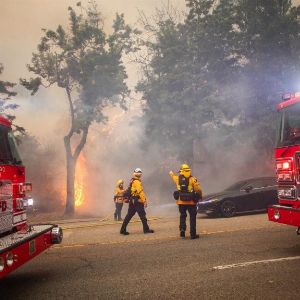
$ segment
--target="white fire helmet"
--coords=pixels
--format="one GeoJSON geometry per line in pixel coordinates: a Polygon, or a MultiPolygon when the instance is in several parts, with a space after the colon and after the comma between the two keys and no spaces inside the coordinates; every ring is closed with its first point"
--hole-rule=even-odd
{"type": "Polygon", "coordinates": [[[139,168],[137,168],[135,169],[133,174],[135,175],[133,176],[140,177],[142,176],[142,170],[139,168]]]}

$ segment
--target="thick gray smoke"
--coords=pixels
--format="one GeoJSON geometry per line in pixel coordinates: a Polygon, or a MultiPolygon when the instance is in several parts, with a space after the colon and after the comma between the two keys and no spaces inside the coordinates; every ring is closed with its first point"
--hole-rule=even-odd
{"type": "MultiPolygon", "coordinates": [[[[122,177],[128,185],[134,168],[142,167],[144,187],[149,201],[149,206],[161,204],[175,204],[171,194],[175,188],[168,175],[169,170],[178,171],[182,162],[170,157],[164,157],[159,140],[151,141],[149,149],[141,149],[141,143],[144,138],[144,123],[141,117],[141,108],[136,102],[126,113],[117,108],[109,108],[106,112],[110,119],[107,125],[92,124],[86,146],[83,152],[85,160],[84,192],[86,204],[78,208],[78,214],[102,216],[112,214],[114,208],[113,195],[116,181],[122,177]]],[[[34,135],[38,136],[38,141],[28,141],[21,146],[25,164],[27,165],[27,179],[33,182],[34,193],[42,208],[63,211],[66,174],[63,138],[68,128],[68,109],[64,93],[59,89],[43,90],[28,102],[29,94],[19,91],[21,109],[20,107],[17,120],[34,135]]],[[[258,146],[253,143],[250,132],[241,138],[232,137],[226,138],[221,128],[211,124],[205,124],[206,135],[202,138],[195,132],[194,149],[194,157],[191,162],[193,174],[198,177],[205,194],[218,191],[237,180],[252,177],[272,174],[272,153],[262,155],[258,146]]],[[[7,79],[17,82],[20,76],[27,76],[25,65],[30,61],[31,55],[40,39],[42,27],[55,28],[58,24],[67,22],[67,5],[76,5],[76,0],[60,1],[47,1],[31,0],[22,5],[19,1],[13,0],[5,3],[1,10],[4,14],[0,18],[4,25],[0,29],[3,45],[0,51],[6,71],[10,74],[7,79]],[[36,18],[26,19],[25,9],[32,11],[33,6],[36,18]],[[21,27],[15,20],[27,25],[21,27]],[[13,52],[21,48],[22,52],[13,52]],[[45,6],[50,6],[45,11],[45,6]]],[[[124,0],[114,1],[97,1],[105,17],[112,19],[116,11],[124,11],[126,20],[130,23],[136,22],[138,15],[137,8],[151,15],[155,6],[159,8],[161,1],[133,0],[130,6],[124,0]]],[[[223,87],[235,96],[244,99],[248,88],[242,81],[233,86],[223,87]]],[[[137,80],[135,68],[129,72],[129,78],[132,89],[137,80]]],[[[184,1],[175,0],[169,2],[184,9],[184,1]]],[[[179,151],[183,146],[179,140],[174,152],[179,151]]],[[[170,208],[164,205],[166,211],[170,208]]],[[[240,106],[246,105],[241,101],[240,106]]],[[[186,158],[187,163],[192,159],[186,158]]]]}

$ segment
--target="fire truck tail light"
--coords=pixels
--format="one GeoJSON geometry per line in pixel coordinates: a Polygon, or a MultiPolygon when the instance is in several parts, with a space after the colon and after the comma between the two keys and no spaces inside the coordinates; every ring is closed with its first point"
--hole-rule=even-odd
{"type": "Polygon", "coordinates": [[[280,160],[282,161],[277,161],[276,163],[276,167],[277,171],[287,171],[292,170],[292,161],[290,160],[280,160]]]}
{"type": "Polygon", "coordinates": [[[4,269],[5,263],[4,265],[4,260],[1,256],[0,258],[0,271],[1,273],[4,269]]]}
{"type": "Polygon", "coordinates": [[[19,192],[22,193],[30,191],[32,191],[32,184],[30,183],[23,183],[19,185],[19,192]]]}

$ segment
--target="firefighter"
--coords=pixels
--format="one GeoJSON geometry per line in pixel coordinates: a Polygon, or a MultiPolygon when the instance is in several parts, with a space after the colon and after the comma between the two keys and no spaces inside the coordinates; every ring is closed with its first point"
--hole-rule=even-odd
{"type": "Polygon", "coordinates": [[[117,221],[117,220],[120,221],[122,220],[121,215],[124,199],[124,180],[120,179],[117,182],[114,197],[115,207],[114,220],[117,221]]]}
{"type": "Polygon", "coordinates": [[[135,214],[138,213],[143,225],[143,230],[145,234],[150,233],[154,233],[154,230],[150,229],[147,222],[146,214],[145,209],[147,206],[147,202],[145,194],[143,190],[141,179],[142,175],[142,170],[139,168],[135,168],[128,190],[130,195],[128,195],[129,201],[129,205],[128,212],[123,222],[120,232],[120,234],[127,235],[130,233],[126,229],[127,225],[135,214]]]}
{"type": "Polygon", "coordinates": [[[179,172],[179,176],[174,174],[172,170],[168,173],[176,185],[177,189],[174,193],[174,197],[179,208],[180,216],[180,223],[179,227],[180,233],[180,237],[185,238],[186,224],[187,211],[189,212],[190,220],[190,239],[196,239],[200,237],[196,232],[196,220],[197,210],[196,205],[198,201],[202,198],[202,192],[201,187],[196,177],[192,176],[190,167],[186,164],[182,164],[181,168],[179,172]]]}

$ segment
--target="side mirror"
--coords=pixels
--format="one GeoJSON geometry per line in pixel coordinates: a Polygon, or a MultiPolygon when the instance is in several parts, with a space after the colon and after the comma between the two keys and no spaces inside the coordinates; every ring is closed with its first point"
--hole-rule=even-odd
{"type": "Polygon", "coordinates": [[[250,186],[246,186],[243,190],[248,193],[253,189],[253,187],[249,185],[250,186]]]}

